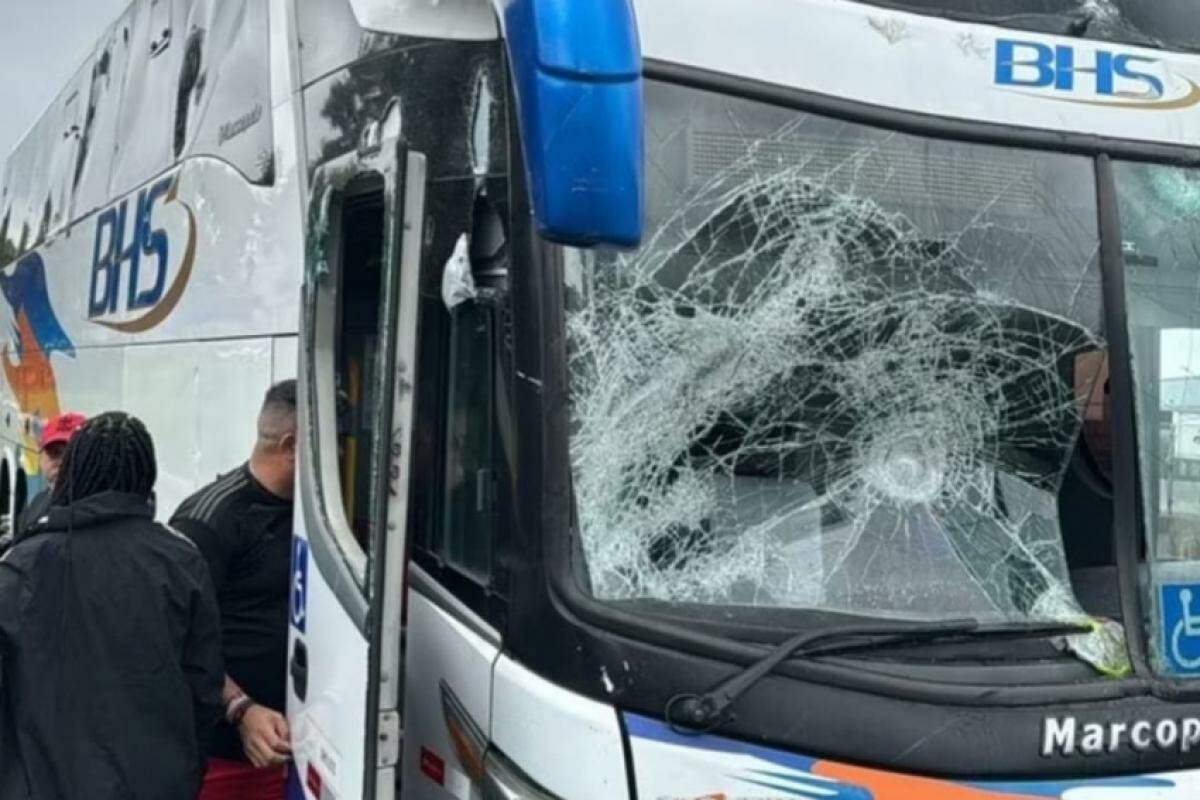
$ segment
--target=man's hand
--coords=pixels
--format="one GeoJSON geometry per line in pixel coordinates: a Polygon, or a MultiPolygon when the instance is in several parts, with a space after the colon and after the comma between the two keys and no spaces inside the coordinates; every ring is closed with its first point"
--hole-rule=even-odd
{"type": "Polygon", "coordinates": [[[263,706],[255,704],[247,709],[238,727],[245,753],[255,767],[260,768],[281,765],[287,762],[291,754],[289,739],[290,735],[286,719],[280,714],[263,706]]]}

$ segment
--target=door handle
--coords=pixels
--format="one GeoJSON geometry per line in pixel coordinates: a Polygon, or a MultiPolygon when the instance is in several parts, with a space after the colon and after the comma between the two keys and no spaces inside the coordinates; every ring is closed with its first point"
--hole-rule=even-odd
{"type": "Polygon", "coordinates": [[[298,699],[302,702],[306,701],[308,682],[307,650],[303,641],[296,639],[289,665],[289,672],[292,679],[292,687],[298,699]]]}

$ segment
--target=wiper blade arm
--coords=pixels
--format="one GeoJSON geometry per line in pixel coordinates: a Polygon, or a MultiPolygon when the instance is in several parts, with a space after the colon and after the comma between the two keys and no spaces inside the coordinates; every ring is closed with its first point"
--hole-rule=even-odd
{"type": "Polygon", "coordinates": [[[926,624],[873,623],[800,633],[783,642],[758,661],[701,695],[686,693],[677,695],[667,702],[664,718],[672,729],[682,733],[702,733],[713,729],[725,719],[729,709],[741,696],[785,661],[798,656],[808,657],[863,650],[897,644],[913,643],[955,636],[988,636],[1021,638],[1033,636],[1044,637],[1090,632],[1090,626],[1081,623],[1011,626],[984,626],[976,619],[966,618],[926,624]],[[822,647],[817,646],[827,641],[845,639],[862,641],[839,642],[822,647]]]}
{"type": "Polygon", "coordinates": [[[871,650],[894,645],[900,645],[940,638],[959,636],[967,638],[1010,639],[1014,640],[1085,634],[1093,632],[1094,627],[1086,623],[1066,622],[1018,624],[977,624],[974,628],[964,631],[956,630],[929,635],[924,627],[920,628],[915,636],[912,631],[902,631],[889,635],[881,635],[865,638],[859,641],[837,642],[804,650],[801,654],[808,658],[820,657],[871,650]]]}

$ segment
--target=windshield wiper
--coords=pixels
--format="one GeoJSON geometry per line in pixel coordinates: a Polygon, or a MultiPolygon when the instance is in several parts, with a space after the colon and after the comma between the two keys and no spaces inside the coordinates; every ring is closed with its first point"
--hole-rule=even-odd
{"type": "Polygon", "coordinates": [[[879,623],[852,625],[829,630],[809,631],[795,635],[777,646],[761,659],[700,695],[689,693],[676,695],[667,702],[664,715],[669,727],[681,733],[703,733],[711,730],[724,721],[731,706],[754,685],[787,660],[797,657],[812,657],[923,642],[944,638],[1038,638],[1091,632],[1092,627],[1084,623],[1012,624],[985,625],[974,619],[966,618],[932,623],[879,623]]]}

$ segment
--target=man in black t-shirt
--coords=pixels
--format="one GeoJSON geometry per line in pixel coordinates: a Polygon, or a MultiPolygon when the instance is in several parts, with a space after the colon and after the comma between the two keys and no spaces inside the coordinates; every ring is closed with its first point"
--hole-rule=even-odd
{"type": "Polygon", "coordinates": [[[272,387],[267,393],[257,422],[257,438],[250,460],[183,501],[170,523],[195,543],[208,563],[220,610],[226,675],[222,696],[226,717],[216,732],[200,800],[283,800],[285,767],[290,755],[289,732],[285,717],[287,625],[296,446],[296,383],[291,379],[272,387]]]}

